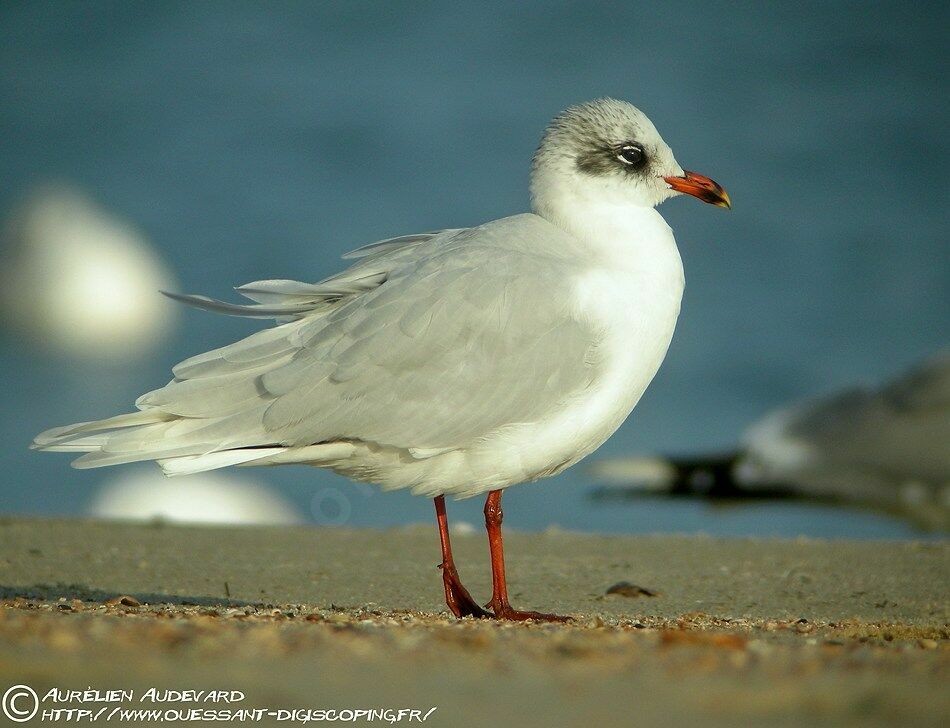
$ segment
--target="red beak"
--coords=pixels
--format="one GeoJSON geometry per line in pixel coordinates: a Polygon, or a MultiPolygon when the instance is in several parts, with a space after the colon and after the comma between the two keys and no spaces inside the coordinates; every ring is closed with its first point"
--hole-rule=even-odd
{"type": "Polygon", "coordinates": [[[693,172],[684,170],[684,176],[676,176],[664,177],[665,181],[676,191],[694,196],[703,201],[727,209],[731,208],[731,201],[728,194],[718,183],[703,175],[693,172]]]}

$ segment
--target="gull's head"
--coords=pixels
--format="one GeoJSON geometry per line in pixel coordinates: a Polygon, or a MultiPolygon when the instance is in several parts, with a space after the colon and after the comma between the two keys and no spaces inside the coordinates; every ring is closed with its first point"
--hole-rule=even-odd
{"type": "Polygon", "coordinates": [[[717,183],[702,175],[682,169],[652,123],[643,112],[627,102],[604,98],[568,108],[556,117],[547,128],[533,161],[531,184],[533,207],[540,215],[556,215],[562,206],[589,203],[598,203],[652,207],[675,195],[684,193],[721,207],[731,207],[728,195],[717,183]]]}

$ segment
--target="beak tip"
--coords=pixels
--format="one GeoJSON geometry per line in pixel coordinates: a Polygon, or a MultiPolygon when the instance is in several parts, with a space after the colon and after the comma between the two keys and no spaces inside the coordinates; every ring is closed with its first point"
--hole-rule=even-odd
{"type": "Polygon", "coordinates": [[[705,176],[685,169],[682,176],[671,176],[663,178],[672,189],[678,192],[688,194],[715,206],[728,209],[732,207],[731,200],[727,192],[717,183],[705,176]]]}

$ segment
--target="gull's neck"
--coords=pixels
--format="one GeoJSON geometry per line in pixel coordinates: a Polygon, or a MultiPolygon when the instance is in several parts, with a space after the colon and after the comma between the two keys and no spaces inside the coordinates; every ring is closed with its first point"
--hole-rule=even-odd
{"type": "Polygon", "coordinates": [[[535,196],[532,211],[568,233],[580,242],[593,259],[622,269],[635,270],[662,268],[682,278],[682,264],[670,227],[654,207],[640,205],[618,198],[585,196],[565,191],[559,193],[535,196]]]}

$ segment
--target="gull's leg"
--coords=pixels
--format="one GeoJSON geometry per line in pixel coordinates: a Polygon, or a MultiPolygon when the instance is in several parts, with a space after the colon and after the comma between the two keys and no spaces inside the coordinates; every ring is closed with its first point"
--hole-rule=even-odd
{"type": "Polygon", "coordinates": [[[441,542],[442,561],[439,567],[442,571],[446,603],[449,608],[456,617],[470,616],[477,617],[488,617],[492,616],[478,605],[461,582],[455,566],[452,554],[444,500],[444,496],[439,495],[434,500],[441,542]]]}
{"type": "Polygon", "coordinates": [[[493,587],[492,600],[486,605],[492,609],[496,618],[511,620],[534,620],[554,622],[563,622],[570,621],[572,617],[529,611],[513,610],[508,600],[505,571],[502,531],[503,512],[501,506],[502,490],[489,491],[484,511],[490,549],[493,587]]]}

